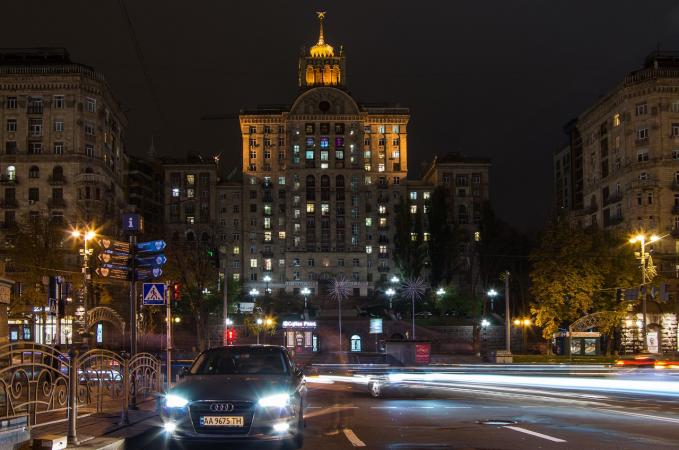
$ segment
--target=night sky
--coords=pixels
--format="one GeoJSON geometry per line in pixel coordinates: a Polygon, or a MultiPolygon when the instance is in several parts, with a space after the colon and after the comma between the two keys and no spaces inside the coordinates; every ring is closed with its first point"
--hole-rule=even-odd
{"type": "Polygon", "coordinates": [[[221,155],[229,166],[240,164],[241,143],[236,119],[201,121],[205,114],[237,115],[241,108],[265,104],[291,104],[297,94],[296,69],[300,46],[314,44],[318,36],[317,10],[327,10],[326,39],[337,51],[342,44],[347,54],[348,87],[358,102],[387,102],[412,108],[409,130],[409,176],[418,176],[422,162],[449,151],[492,158],[491,197],[499,216],[522,228],[538,229],[553,210],[551,154],[567,140],[561,126],[618,83],[628,71],[638,68],[647,54],[657,48],[679,50],[679,1],[506,0],[486,1],[322,1],[175,1],[125,0],[158,101],[154,102],[145,80],[126,21],[118,1],[64,0],[57,2],[12,2],[2,7],[1,47],[66,46],[75,61],[93,66],[105,74],[117,96],[128,109],[128,150],[139,155],[147,150],[152,134],[160,155],[182,156],[189,150],[221,155]]]}

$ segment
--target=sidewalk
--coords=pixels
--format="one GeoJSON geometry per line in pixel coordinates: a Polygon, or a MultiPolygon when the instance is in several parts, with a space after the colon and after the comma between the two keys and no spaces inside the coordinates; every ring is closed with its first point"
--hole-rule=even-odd
{"type": "MultiPolygon", "coordinates": [[[[139,404],[139,410],[129,410],[129,425],[120,425],[121,417],[120,413],[105,412],[79,416],[77,424],[77,435],[80,445],[76,446],[70,445],[66,448],[76,448],[86,450],[121,450],[125,448],[125,441],[139,436],[148,432],[153,432],[161,427],[155,400],[150,400],[139,404]]],[[[66,436],[68,429],[68,421],[60,421],[56,423],[47,424],[33,428],[31,434],[34,439],[44,435],[55,435],[66,436]]],[[[29,445],[22,448],[31,448],[29,445]]]]}

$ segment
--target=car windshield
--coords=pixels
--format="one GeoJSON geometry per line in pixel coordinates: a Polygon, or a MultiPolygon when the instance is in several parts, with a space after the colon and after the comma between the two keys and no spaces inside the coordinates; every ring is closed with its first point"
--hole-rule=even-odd
{"type": "Polygon", "coordinates": [[[283,375],[288,374],[288,364],[282,350],[275,348],[229,348],[208,351],[200,355],[191,367],[190,373],[194,375],[217,375],[240,374],[252,374],[283,375]]]}

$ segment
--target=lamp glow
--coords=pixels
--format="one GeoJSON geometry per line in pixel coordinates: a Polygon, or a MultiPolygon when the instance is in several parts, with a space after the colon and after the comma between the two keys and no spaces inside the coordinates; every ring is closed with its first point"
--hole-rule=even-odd
{"type": "Polygon", "coordinates": [[[184,398],[174,394],[168,394],[165,398],[165,406],[169,408],[181,408],[186,406],[190,402],[184,398]]]}
{"type": "Polygon", "coordinates": [[[261,398],[258,402],[259,406],[264,407],[284,407],[288,405],[290,401],[290,395],[283,393],[281,394],[277,394],[268,396],[261,398]]]}

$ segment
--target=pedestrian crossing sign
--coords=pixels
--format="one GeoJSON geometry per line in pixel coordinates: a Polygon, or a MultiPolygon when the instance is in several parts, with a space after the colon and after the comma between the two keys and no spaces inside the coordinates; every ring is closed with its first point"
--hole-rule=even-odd
{"type": "Polygon", "coordinates": [[[165,303],[166,285],[163,283],[143,283],[143,305],[164,305],[165,303]]]}

